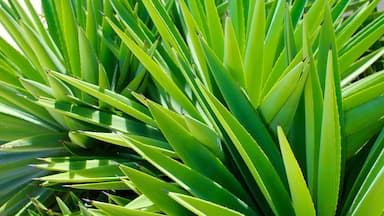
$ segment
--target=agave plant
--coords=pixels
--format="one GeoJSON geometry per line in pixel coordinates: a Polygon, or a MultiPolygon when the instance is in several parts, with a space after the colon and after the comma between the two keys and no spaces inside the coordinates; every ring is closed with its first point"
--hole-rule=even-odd
{"type": "Polygon", "coordinates": [[[384,13],[376,10],[379,0],[302,1],[218,0],[144,0],[140,1],[106,0],[42,0],[43,15],[39,16],[29,0],[24,0],[25,8],[18,0],[0,1],[0,22],[16,43],[16,48],[0,37],[0,215],[9,215],[264,215],[383,215],[384,173],[384,86],[383,55],[384,13]]]}

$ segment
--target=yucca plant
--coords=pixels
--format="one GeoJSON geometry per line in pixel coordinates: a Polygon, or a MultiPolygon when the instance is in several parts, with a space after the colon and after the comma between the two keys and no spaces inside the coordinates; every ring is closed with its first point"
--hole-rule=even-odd
{"type": "Polygon", "coordinates": [[[213,0],[87,0],[42,0],[43,15],[39,16],[30,1],[2,0],[0,4],[0,22],[16,43],[16,48],[0,37],[0,215],[9,215],[286,215],[382,215],[384,210],[384,96],[383,46],[384,14],[376,9],[380,1],[324,0],[307,1],[213,0]]]}

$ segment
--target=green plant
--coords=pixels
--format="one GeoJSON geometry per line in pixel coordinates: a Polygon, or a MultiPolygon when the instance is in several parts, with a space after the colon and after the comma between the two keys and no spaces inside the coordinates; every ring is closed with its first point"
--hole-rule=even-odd
{"type": "Polygon", "coordinates": [[[3,143],[0,147],[0,215],[162,215],[379,215],[383,214],[384,168],[384,87],[383,54],[384,14],[375,9],[379,1],[285,1],[159,0],[125,1],[121,0],[89,1],[42,0],[44,16],[40,19],[29,0],[25,0],[26,11],[18,1],[0,1],[0,21],[18,45],[16,49],[0,37],[0,139],[3,143]]]}

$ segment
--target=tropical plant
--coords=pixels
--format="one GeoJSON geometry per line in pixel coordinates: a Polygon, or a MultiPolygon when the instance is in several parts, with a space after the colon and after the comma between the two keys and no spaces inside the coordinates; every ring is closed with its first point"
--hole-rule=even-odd
{"type": "Polygon", "coordinates": [[[86,0],[42,0],[43,16],[38,15],[30,1],[0,0],[0,22],[14,40],[16,47],[0,37],[0,193],[0,215],[231,215],[382,215],[384,210],[384,87],[383,54],[384,14],[376,9],[380,1],[324,0],[307,1],[213,0],[86,0]]]}

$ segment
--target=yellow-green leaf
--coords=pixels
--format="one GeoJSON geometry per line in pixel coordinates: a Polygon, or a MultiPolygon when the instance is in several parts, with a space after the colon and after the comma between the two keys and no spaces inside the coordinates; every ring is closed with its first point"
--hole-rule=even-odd
{"type": "Polygon", "coordinates": [[[278,137],[287,176],[291,193],[291,196],[294,209],[297,216],[310,216],[310,215],[314,216],[316,215],[314,206],[311,195],[307,187],[303,174],[297,161],[294,155],[282,128],[278,125],[278,137]]]}
{"type": "Polygon", "coordinates": [[[331,215],[335,214],[338,201],[340,183],[341,167],[341,138],[340,123],[336,95],[336,88],[334,84],[334,80],[332,56],[332,49],[328,53],[328,58],[326,76],[324,99],[322,123],[321,132],[319,152],[318,171],[318,182],[317,205],[319,215],[331,215]]]}

